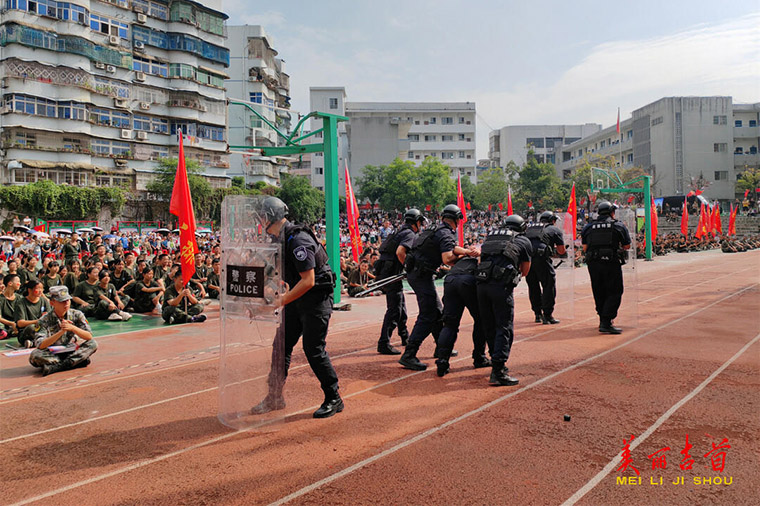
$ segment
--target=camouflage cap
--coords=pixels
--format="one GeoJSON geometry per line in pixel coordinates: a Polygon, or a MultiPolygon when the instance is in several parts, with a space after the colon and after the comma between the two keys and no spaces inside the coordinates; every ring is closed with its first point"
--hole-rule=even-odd
{"type": "Polygon", "coordinates": [[[50,299],[60,302],[64,302],[72,299],[71,295],[69,294],[69,290],[67,286],[63,285],[59,285],[50,288],[50,299]]]}

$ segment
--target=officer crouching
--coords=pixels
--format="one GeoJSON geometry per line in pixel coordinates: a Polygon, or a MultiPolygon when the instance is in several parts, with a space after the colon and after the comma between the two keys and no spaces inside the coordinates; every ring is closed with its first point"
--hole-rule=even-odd
{"type": "Polygon", "coordinates": [[[514,336],[513,326],[514,314],[514,302],[513,291],[522,276],[526,276],[530,270],[532,251],[531,242],[523,234],[526,228],[526,224],[523,218],[517,215],[510,215],[504,222],[502,228],[489,234],[481,247],[481,255],[477,275],[477,295],[481,318],[487,340],[493,340],[493,348],[491,352],[492,370],[489,381],[490,385],[499,385],[510,386],[519,384],[519,380],[508,375],[508,369],[505,365],[508,360],[514,336]]]}
{"type": "Polygon", "coordinates": [[[626,250],[630,249],[631,243],[629,232],[623,223],[615,219],[615,206],[607,201],[601,201],[598,206],[598,218],[585,226],[581,233],[583,250],[586,255],[586,261],[590,277],[596,310],[600,319],[599,332],[613,334],[620,334],[623,330],[613,325],[613,321],[616,316],[620,306],[624,289],[623,282],[622,265],[625,261],[626,250]]]}
{"type": "Polygon", "coordinates": [[[291,224],[286,218],[289,208],[277,197],[267,197],[262,204],[266,233],[283,239],[284,279],[289,288],[281,297],[277,297],[275,303],[278,307],[284,307],[284,315],[273,345],[271,369],[268,380],[269,392],[263,400],[251,409],[251,414],[260,414],[284,408],[283,387],[287,376],[293,349],[303,335],[303,349],[310,367],[320,382],[325,398],[321,406],[312,414],[316,418],[330,417],[344,409],[344,404],[338,392],[338,378],[325,348],[329,322],[332,314],[333,293],[335,278],[327,262],[328,258],[324,248],[308,227],[291,224]]]}

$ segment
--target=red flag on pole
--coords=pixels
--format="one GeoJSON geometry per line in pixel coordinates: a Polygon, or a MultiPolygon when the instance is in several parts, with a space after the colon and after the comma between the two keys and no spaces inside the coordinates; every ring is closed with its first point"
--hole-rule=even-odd
{"type": "Polygon", "coordinates": [[[651,239],[653,244],[655,244],[658,233],[658,221],[657,208],[654,201],[654,197],[651,197],[651,239]]]}
{"type": "Polygon", "coordinates": [[[721,218],[720,213],[720,205],[716,203],[714,207],[713,218],[713,236],[718,235],[723,235],[721,218]]]}
{"type": "Polygon", "coordinates": [[[490,212],[492,209],[492,204],[488,204],[488,211],[490,212]]]}
{"type": "Polygon", "coordinates": [[[634,201],[635,197],[634,195],[630,195],[627,200],[627,203],[630,204],[634,201]]]}
{"type": "Polygon", "coordinates": [[[528,208],[532,208],[533,207],[533,203],[532,200],[529,200],[527,204],[528,204],[528,208]]]}
{"type": "Polygon", "coordinates": [[[511,187],[509,187],[508,191],[507,210],[507,214],[510,216],[514,214],[513,209],[513,207],[511,195],[511,187]]]}
{"type": "Polygon", "coordinates": [[[686,196],[686,197],[690,197],[695,195],[697,194],[693,191],[690,191],[686,196]]]}
{"type": "Polygon", "coordinates": [[[503,205],[500,201],[497,205],[500,211],[503,211],[503,205]]]}
{"type": "Polygon", "coordinates": [[[426,211],[430,211],[432,210],[432,206],[429,204],[427,205],[426,205],[425,209],[426,211]]]}
{"type": "Polygon", "coordinates": [[[458,223],[457,227],[458,241],[460,247],[464,247],[464,235],[463,226],[467,219],[466,216],[464,199],[461,187],[461,172],[458,176],[457,193],[457,205],[460,209],[462,211],[463,217],[458,223]]]}
{"type": "Polygon", "coordinates": [[[619,135],[620,133],[620,108],[618,108],[617,121],[616,127],[616,131],[619,135]]]}
{"type": "Polygon", "coordinates": [[[746,189],[744,194],[744,198],[747,198],[749,191],[749,189],[746,189]]]}
{"type": "Polygon", "coordinates": [[[695,193],[697,196],[702,194],[703,192],[703,190],[696,190],[695,193]]]}
{"type": "Polygon", "coordinates": [[[467,202],[466,204],[466,208],[467,210],[471,210],[471,206],[470,202],[467,202]]]}
{"type": "Polygon", "coordinates": [[[729,222],[728,229],[728,234],[729,236],[734,235],[736,235],[736,230],[735,226],[736,216],[739,206],[737,205],[738,206],[734,209],[732,203],[731,205],[731,209],[729,222]]]}
{"type": "Polygon", "coordinates": [[[694,237],[701,238],[708,233],[706,221],[708,220],[706,210],[704,203],[702,203],[701,206],[699,222],[697,231],[694,237]]]}
{"type": "Polygon", "coordinates": [[[349,231],[352,253],[352,257],[355,263],[359,261],[359,255],[361,247],[361,240],[358,225],[358,208],[352,187],[347,164],[346,162],[344,174],[346,189],[346,205],[349,231]]]}
{"type": "Polygon", "coordinates": [[[681,221],[681,232],[683,235],[688,237],[688,207],[687,200],[685,197],[683,205],[681,221]]]}
{"type": "Polygon", "coordinates": [[[571,215],[571,217],[573,224],[573,240],[577,240],[577,228],[575,225],[577,222],[577,210],[576,193],[575,184],[574,182],[571,191],[569,203],[567,212],[571,215]]]}
{"type": "Polygon", "coordinates": [[[183,135],[179,130],[179,153],[178,164],[169,209],[171,214],[177,216],[179,223],[178,227],[180,232],[180,252],[183,286],[187,284],[196,271],[194,257],[199,251],[195,236],[196,224],[186,168],[183,146],[183,135]]]}

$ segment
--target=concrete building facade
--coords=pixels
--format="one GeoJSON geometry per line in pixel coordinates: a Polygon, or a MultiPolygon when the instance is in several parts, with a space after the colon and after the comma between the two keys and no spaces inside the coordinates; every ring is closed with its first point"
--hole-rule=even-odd
{"type": "Polygon", "coordinates": [[[122,185],[144,191],[158,159],[177,155],[177,130],[186,133],[185,155],[203,164],[205,175],[213,186],[228,186],[227,124],[224,82],[230,54],[224,46],[226,15],[221,12],[221,0],[194,1],[128,0],[84,0],[74,3],[51,0],[5,0],[0,19],[0,74],[2,78],[2,107],[0,111],[0,137],[2,144],[0,180],[3,184],[24,184],[45,179],[78,186],[122,185]]]}
{"type": "Polygon", "coordinates": [[[491,167],[504,167],[511,161],[518,165],[523,165],[527,160],[528,151],[532,148],[539,163],[546,162],[556,164],[559,159],[558,154],[564,144],[569,144],[597,133],[602,129],[602,125],[591,123],[581,125],[523,125],[507,126],[500,129],[491,131],[489,135],[489,157],[491,167]]]}
{"type": "MultiPolygon", "coordinates": [[[[285,72],[283,59],[278,58],[272,39],[260,25],[228,26],[227,46],[230,50],[230,78],[225,82],[229,98],[245,101],[267,120],[271,126],[243,106],[231,105],[229,111],[229,145],[234,146],[276,146],[284,144],[284,139],[277,135],[272,125],[282,132],[287,134],[291,125],[289,75],[285,72]]],[[[230,155],[230,177],[242,176],[247,184],[262,181],[272,185],[279,185],[280,174],[288,170],[288,159],[281,157],[264,157],[253,152],[244,154],[233,150],[230,155]]]]}
{"type": "MultiPolygon", "coordinates": [[[[344,87],[310,87],[310,112],[321,112],[344,116],[346,115],[346,92],[344,87]]],[[[303,156],[293,162],[293,174],[310,175],[312,186],[324,190],[324,158],[323,153],[315,153],[303,156]]],[[[349,142],[346,122],[339,122],[338,127],[338,162],[340,183],[339,187],[340,195],[345,195],[344,173],[343,168],[348,159],[349,142]]],[[[311,132],[322,128],[322,120],[318,118],[311,118],[309,126],[311,132]]],[[[319,133],[309,138],[306,143],[312,142],[318,143],[323,141],[323,133],[319,133]]]]}

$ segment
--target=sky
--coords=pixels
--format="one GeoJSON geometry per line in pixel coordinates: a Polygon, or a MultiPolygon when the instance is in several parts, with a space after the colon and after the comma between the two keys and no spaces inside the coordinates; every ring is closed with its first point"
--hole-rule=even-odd
{"type": "Polygon", "coordinates": [[[712,95],[732,96],[735,103],[760,102],[760,0],[707,1],[681,0],[623,2],[573,1],[387,0],[380,2],[324,0],[317,1],[252,2],[248,0],[224,0],[223,9],[230,17],[228,24],[261,24],[272,39],[291,79],[292,109],[303,113],[309,109],[309,86],[345,86],[348,101],[410,102],[423,101],[476,102],[477,158],[487,158],[489,131],[511,125],[599,123],[606,127],[615,123],[619,106],[622,120],[631,116],[632,111],[665,96],[712,95]]]}

